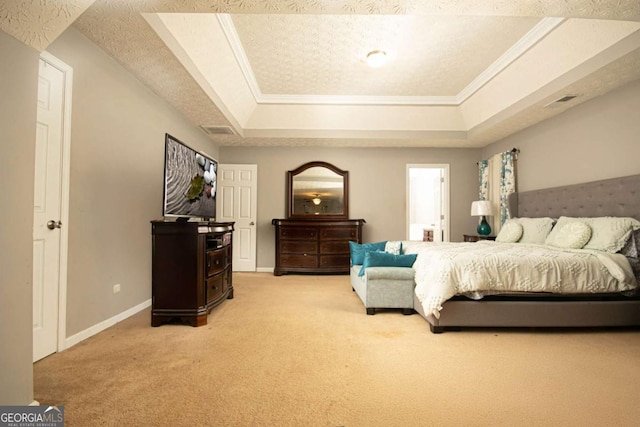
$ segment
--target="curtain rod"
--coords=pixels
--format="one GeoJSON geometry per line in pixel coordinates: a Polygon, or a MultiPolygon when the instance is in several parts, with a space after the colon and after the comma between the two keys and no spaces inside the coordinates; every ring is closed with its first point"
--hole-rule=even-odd
{"type": "MultiPolygon", "coordinates": [[[[520,149],[515,147],[508,152],[511,152],[514,156],[514,157],[517,161],[517,157],[520,152],[520,149]]],[[[477,165],[481,164],[479,163],[481,162],[476,162],[477,165]]]]}

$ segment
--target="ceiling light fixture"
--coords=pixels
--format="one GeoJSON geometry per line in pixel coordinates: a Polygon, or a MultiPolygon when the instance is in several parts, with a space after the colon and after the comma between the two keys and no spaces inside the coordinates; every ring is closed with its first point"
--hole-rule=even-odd
{"type": "Polygon", "coordinates": [[[312,199],[312,202],[316,205],[320,205],[322,201],[321,200],[319,197],[319,194],[315,194],[315,198],[312,199]]]}
{"type": "Polygon", "coordinates": [[[373,50],[366,55],[366,63],[370,66],[376,68],[381,66],[385,63],[387,59],[386,52],[381,50],[373,50]]]}

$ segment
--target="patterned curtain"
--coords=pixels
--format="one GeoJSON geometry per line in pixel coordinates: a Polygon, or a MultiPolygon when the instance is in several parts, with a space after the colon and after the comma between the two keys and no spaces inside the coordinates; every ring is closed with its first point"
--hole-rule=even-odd
{"type": "Polygon", "coordinates": [[[482,160],[478,162],[479,170],[479,200],[489,200],[489,160],[482,160]]]}
{"type": "Polygon", "coordinates": [[[517,152],[510,151],[499,154],[501,158],[500,185],[500,225],[504,224],[509,217],[507,201],[507,196],[516,191],[516,179],[514,165],[514,158],[517,152]]]}
{"type": "Polygon", "coordinates": [[[507,196],[511,193],[516,191],[516,183],[515,162],[518,150],[514,150],[497,154],[490,159],[478,162],[479,172],[479,200],[491,200],[494,210],[494,216],[487,219],[491,226],[494,234],[498,233],[502,225],[509,218],[509,214],[507,204],[507,196]]]}

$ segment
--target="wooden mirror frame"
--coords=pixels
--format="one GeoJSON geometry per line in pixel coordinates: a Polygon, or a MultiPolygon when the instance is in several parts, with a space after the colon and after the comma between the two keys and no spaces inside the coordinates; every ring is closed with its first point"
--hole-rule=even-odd
{"type": "Polygon", "coordinates": [[[287,212],[288,218],[293,219],[348,219],[349,215],[348,206],[349,195],[348,172],[340,169],[329,163],[319,161],[315,161],[304,164],[293,170],[288,171],[287,176],[287,212]],[[299,213],[294,212],[295,207],[294,200],[294,181],[296,176],[313,167],[326,168],[343,178],[343,212],[338,214],[332,213],[325,214],[321,213],[317,214],[299,213]]]}

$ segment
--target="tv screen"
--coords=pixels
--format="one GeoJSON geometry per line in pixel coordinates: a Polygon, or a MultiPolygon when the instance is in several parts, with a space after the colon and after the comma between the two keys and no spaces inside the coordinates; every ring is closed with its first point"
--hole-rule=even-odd
{"type": "Polygon", "coordinates": [[[163,212],[164,217],[201,218],[205,220],[214,220],[216,212],[216,189],[218,162],[214,159],[189,147],[177,139],[166,133],[165,140],[164,195],[163,212]]]}

